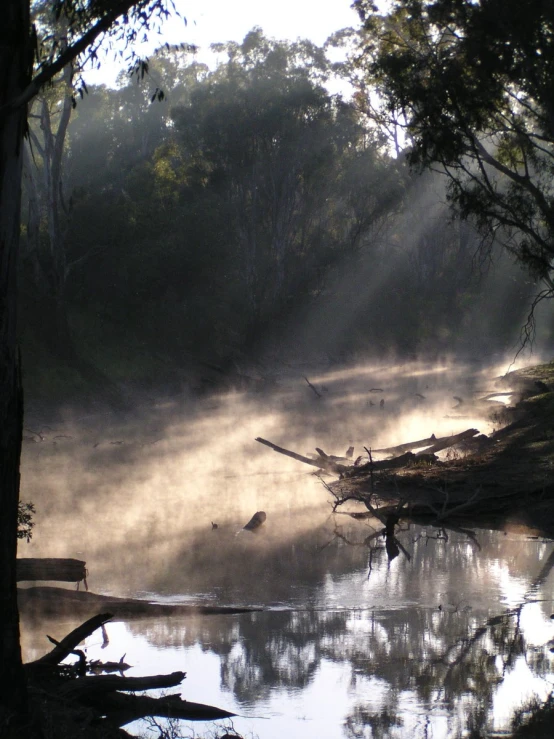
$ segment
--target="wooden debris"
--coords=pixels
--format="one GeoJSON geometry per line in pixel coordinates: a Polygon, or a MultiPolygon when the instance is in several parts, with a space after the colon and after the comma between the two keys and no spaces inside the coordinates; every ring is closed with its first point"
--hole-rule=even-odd
{"type": "Polygon", "coordinates": [[[428,448],[425,449],[420,452],[416,453],[416,457],[422,456],[424,454],[434,454],[445,449],[453,446],[472,437],[477,436],[480,432],[476,429],[470,429],[452,436],[436,440],[434,444],[428,448]]]}
{"type": "Polygon", "coordinates": [[[267,517],[265,511],[260,511],[255,513],[249,521],[243,528],[245,530],[251,531],[256,529],[260,527],[265,521],[267,517]]]}
{"type": "MultiPolygon", "coordinates": [[[[74,649],[80,642],[111,618],[111,614],[98,614],[75,629],[61,641],[48,637],[56,646],[50,653],[39,659],[25,665],[28,679],[44,686],[46,680],[52,680],[50,690],[55,689],[56,693],[64,702],[85,704],[97,711],[99,721],[103,720],[120,726],[132,720],[148,716],[176,717],[191,720],[214,720],[231,717],[235,714],[213,706],[187,702],[178,695],[173,695],[156,698],[140,695],[125,696],[121,691],[132,692],[175,687],[185,679],[186,673],[179,671],[169,674],[138,677],[127,677],[108,674],[87,676],[80,670],[75,673],[79,678],[67,679],[67,671],[60,683],[60,662],[71,653],[78,654],[82,668],[87,666],[84,652],[74,649]]],[[[120,671],[128,667],[122,658],[115,668],[120,671]]]]}
{"type": "Polygon", "coordinates": [[[18,558],[16,565],[17,581],[44,581],[77,582],[86,581],[87,571],[85,562],[80,560],[68,558],[18,558]]]}
{"type": "Polygon", "coordinates": [[[114,675],[94,675],[68,681],[59,688],[59,694],[65,697],[74,697],[84,694],[88,696],[117,691],[136,691],[168,688],[177,686],[185,679],[186,673],[178,671],[167,675],[161,675],[138,677],[125,677],[114,675]]]}
{"type": "Polygon", "coordinates": [[[71,632],[60,642],[57,642],[48,636],[49,640],[57,644],[52,651],[38,659],[25,665],[26,668],[31,668],[53,666],[58,664],[70,654],[74,651],[78,644],[112,618],[112,613],[101,613],[89,619],[71,632]]]}
{"type": "Polygon", "coordinates": [[[217,707],[188,701],[175,694],[157,698],[144,695],[130,695],[114,692],[103,696],[99,699],[95,697],[88,697],[87,703],[97,704],[99,709],[106,712],[108,721],[120,726],[141,718],[147,716],[169,717],[192,721],[210,721],[227,718],[232,718],[235,714],[217,707]]]}
{"type": "Polygon", "coordinates": [[[322,396],[312,383],[311,384],[307,377],[303,376],[308,385],[313,391],[318,398],[321,398],[322,396]]]}
{"type": "Polygon", "coordinates": [[[151,603],[147,601],[114,597],[87,592],[54,587],[38,586],[18,589],[18,602],[20,610],[30,612],[52,613],[56,614],[67,611],[85,616],[102,608],[108,610],[117,617],[130,618],[148,616],[233,614],[258,611],[262,608],[245,607],[167,604],[151,603]]]}
{"type": "Polygon", "coordinates": [[[269,441],[259,437],[254,440],[271,448],[275,451],[312,466],[338,473],[344,472],[347,468],[346,466],[336,463],[321,455],[316,459],[311,459],[276,445],[269,441]]]}

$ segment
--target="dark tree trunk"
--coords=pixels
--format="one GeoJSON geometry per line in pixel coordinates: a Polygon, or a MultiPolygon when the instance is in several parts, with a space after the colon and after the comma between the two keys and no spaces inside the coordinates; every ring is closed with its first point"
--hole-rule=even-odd
{"type": "MultiPolygon", "coordinates": [[[[0,115],[0,702],[3,709],[0,721],[4,722],[11,713],[24,713],[26,706],[26,688],[21,659],[16,581],[17,525],[19,490],[19,472],[23,411],[21,383],[16,340],[16,275],[19,238],[23,144],[26,122],[26,108],[21,107],[14,111],[0,115]]],[[[17,98],[30,81],[32,54],[29,32],[29,0],[5,0],[2,6],[2,23],[0,27],[0,107],[17,98]]],[[[0,733],[7,727],[0,724],[0,733]]]]}

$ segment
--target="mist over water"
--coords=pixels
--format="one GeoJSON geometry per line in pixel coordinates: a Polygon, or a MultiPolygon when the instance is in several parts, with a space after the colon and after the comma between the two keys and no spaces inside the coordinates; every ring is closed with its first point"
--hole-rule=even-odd
{"type": "MultiPolygon", "coordinates": [[[[433,725],[433,736],[449,736],[464,723],[459,712],[464,704],[483,712],[490,725],[505,726],[514,699],[504,680],[505,699],[491,671],[482,674],[487,687],[474,696],[469,685],[480,669],[479,655],[486,647],[500,675],[523,669],[527,655],[515,631],[530,623],[524,637],[544,656],[548,649],[553,577],[537,578],[552,549],[551,543],[528,539],[526,532],[477,532],[477,545],[461,533],[437,539],[437,530],[410,526],[397,535],[409,554],[389,563],[377,539],[372,553],[364,541],[381,524],[332,514],[330,495],[313,469],[255,442],[258,436],[308,457],[318,446],[328,454],[342,455],[353,445],[355,455],[433,435],[446,436],[472,427],[489,434],[496,424],[481,416],[478,398],[500,390],[494,380],[507,369],[466,367],[445,361],[439,364],[397,363],[319,369],[307,366],[283,368],[272,391],[260,393],[234,391],[197,399],[187,397],[163,401],[125,416],[67,413],[63,422],[27,418],[25,436],[43,440],[25,442],[22,466],[22,500],[32,500],[38,510],[32,542],[20,544],[20,557],[73,557],[86,560],[91,591],[168,603],[260,606],[266,611],[238,616],[173,617],[109,623],[110,645],[102,651],[96,634],[89,639],[89,657],[118,660],[125,651],[134,676],[185,669],[184,698],[219,705],[247,717],[235,723],[237,730],[266,739],[283,735],[317,737],[366,736],[370,726],[390,724],[388,736],[424,736],[426,725],[433,725]],[[492,625],[479,640],[470,637],[491,617],[522,605],[518,627],[509,620],[500,639],[492,625]],[[263,509],[268,519],[256,533],[241,530],[253,514],[263,509]],[[509,669],[498,662],[511,638],[519,645],[509,669]],[[464,639],[469,640],[465,658],[474,672],[458,669],[457,650],[464,639]]],[[[70,615],[49,624],[22,617],[22,642],[26,660],[47,652],[44,632],[62,636],[80,621],[70,615]]],[[[538,669],[527,667],[529,693],[544,691],[551,672],[547,656],[538,669]]]]}

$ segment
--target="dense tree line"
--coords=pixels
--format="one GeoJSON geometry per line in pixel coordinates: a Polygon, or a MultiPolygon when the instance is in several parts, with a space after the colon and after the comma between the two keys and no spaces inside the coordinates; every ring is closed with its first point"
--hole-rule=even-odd
{"type": "Polygon", "coordinates": [[[265,350],[287,356],[343,358],[358,353],[374,354],[460,351],[491,344],[500,351],[515,337],[530,290],[523,274],[507,264],[490,276],[475,262],[478,232],[466,223],[453,219],[437,178],[411,173],[403,156],[391,157],[381,134],[357,103],[330,93],[324,84],[332,71],[324,50],[306,41],[280,42],[266,38],[260,29],[253,29],[242,42],[217,45],[219,63],[213,70],[196,61],[193,50],[167,51],[151,64],[148,86],[131,79],[117,89],[94,88],[72,109],[70,71],[34,101],[26,161],[22,287],[22,335],[28,354],[27,371],[38,387],[45,381],[55,394],[55,376],[66,393],[69,376],[77,393],[88,383],[110,389],[110,382],[160,385],[181,381],[199,358],[224,368],[243,357],[253,358],[265,350]],[[489,296],[503,290],[510,292],[511,313],[485,327],[480,317],[489,296]],[[152,87],[165,92],[152,101],[152,87]]]}

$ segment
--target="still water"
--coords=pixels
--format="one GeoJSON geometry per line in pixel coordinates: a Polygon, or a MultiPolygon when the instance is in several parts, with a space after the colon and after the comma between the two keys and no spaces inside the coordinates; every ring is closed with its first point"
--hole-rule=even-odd
{"type": "MultiPolygon", "coordinates": [[[[88,658],[116,662],[125,653],[129,676],[187,671],[180,692],[188,700],[212,704],[238,714],[231,724],[242,737],[276,738],[456,737],[477,729],[480,735],[494,736],[508,733],[514,713],[532,699],[546,700],[554,681],[553,545],[509,521],[503,531],[474,530],[475,536],[406,524],[396,534],[402,551],[389,562],[382,538],[367,539],[381,524],[331,512],[331,496],[310,468],[254,442],[258,435],[307,456],[317,445],[330,454],[343,454],[350,444],[362,455],[364,446],[376,448],[475,427],[488,434],[493,424],[471,416],[472,398],[494,390],[493,373],[472,374],[446,366],[401,365],[343,370],[308,376],[321,398],[303,381],[308,370],[290,372],[270,394],[233,393],[199,401],[175,400],[151,406],[125,418],[66,413],[62,421],[30,416],[23,456],[22,498],[37,505],[36,528],[31,544],[20,544],[20,556],[76,557],[87,561],[89,588],[94,592],[168,603],[257,606],[263,611],[239,615],[154,618],[110,622],[107,627],[109,645],[96,633],[87,640],[88,658]],[[258,509],[267,512],[267,522],[255,533],[240,529],[258,509]],[[460,411],[454,396],[464,398],[464,416],[460,411]]],[[[23,657],[28,661],[50,650],[44,634],[61,638],[79,622],[69,614],[54,620],[22,618],[23,657]]],[[[218,730],[213,724],[182,725],[183,736],[215,736],[231,726],[224,721],[218,730]]],[[[137,735],[155,736],[145,722],[136,722],[126,728],[137,735]]]]}

